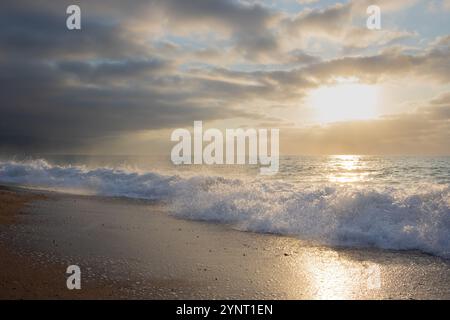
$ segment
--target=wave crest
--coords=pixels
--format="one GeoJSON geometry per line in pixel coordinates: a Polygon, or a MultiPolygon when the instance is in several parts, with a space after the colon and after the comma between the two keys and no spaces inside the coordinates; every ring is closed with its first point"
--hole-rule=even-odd
{"type": "Polygon", "coordinates": [[[180,177],[150,172],[141,172],[123,169],[105,168],[90,169],[82,166],[54,166],[43,160],[35,160],[23,162],[8,161],[0,163],[0,182],[15,183],[23,185],[84,192],[108,196],[119,196],[157,200],[167,200],[171,213],[180,218],[228,223],[239,230],[282,234],[330,245],[361,246],[374,246],[388,249],[419,250],[450,259],[450,189],[448,185],[418,185],[413,188],[382,186],[373,187],[349,185],[307,185],[291,182],[261,179],[230,179],[225,177],[205,176],[180,177]]]}

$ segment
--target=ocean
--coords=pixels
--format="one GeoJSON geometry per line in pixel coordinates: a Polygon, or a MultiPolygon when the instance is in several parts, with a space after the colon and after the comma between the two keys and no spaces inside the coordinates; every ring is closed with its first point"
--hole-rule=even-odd
{"type": "Polygon", "coordinates": [[[348,156],[285,156],[280,158],[280,172],[273,176],[259,176],[259,166],[174,166],[166,157],[84,156],[51,156],[28,158],[1,158],[0,163],[0,183],[81,194],[154,200],[164,202],[167,206],[169,214],[182,219],[207,221],[226,224],[236,230],[264,233],[270,233],[292,236],[315,244],[339,246],[374,247],[398,250],[416,250],[450,259],[450,157],[348,156]]]}

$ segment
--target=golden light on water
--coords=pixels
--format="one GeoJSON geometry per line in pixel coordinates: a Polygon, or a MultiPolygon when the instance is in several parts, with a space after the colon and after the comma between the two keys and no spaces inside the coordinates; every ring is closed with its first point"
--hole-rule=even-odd
{"type": "Polygon", "coordinates": [[[296,288],[302,291],[306,290],[309,294],[305,297],[309,299],[326,300],[345,300],[349,299],[362,298],[367,295],[377,296],[382,289],[382,274],[379,265],[366,261],[349,259],[345,254],[342,256],[337,252],[330,249],[317,249],[311,248],[310,252],[304,252],[298,256],[295,262],[302,283],[301,287],[296,288]]]}
{"type": "Polygon", "coordinates": [[[308,99],[308,105],[313,108],[316,120],[322,123],[326,123],[353,120],[358,120],[375,118],[377,114],[377,109],[379,90],[378,86],[341,81],[337,84],[332,86],[323,86],[312,92],[308,99]]]}
{"type": "Polygon", "coordinates": [[[362,156],[358,155],[335,155],[329,157],[327,166],[330,173],[328,177],[329,181],[332,182],[342,183],[361,182],[367,180],[369,174],[366,170],[366,166],[362,160],[362,156]]]}
{"type": "Polygon", "coordinates": [[[330,253],[325,256],[327,257],[311,255],[304,260],[304,264],[309,275],[313,293],[313,298],[321,300],[334,299],[340,300],[351,299],[356,288],[359,279],[354,279],[354,267],[340,261],[338,254],[330,253]]]}

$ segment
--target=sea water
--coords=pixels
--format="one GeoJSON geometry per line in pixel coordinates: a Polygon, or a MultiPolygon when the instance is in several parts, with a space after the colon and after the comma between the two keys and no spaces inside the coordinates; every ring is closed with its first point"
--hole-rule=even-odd
{"type": "Polygon", "coordinates": [[[260,176],[258,166],[174,166],[167,157],[48,156],[23,159],[0,159],[0,183],[42,188],[74,193],[159,200],[167,204],[170,214],[180,218],[225,223],[239,230],[292,236],[314,243],[336,246],[370,246],[389,249],[406,250],[418,250],[450,259],[450,157],[436,157],[352,156],[285,156],[280,158],[280,172],[274,176],[260,176]]]}

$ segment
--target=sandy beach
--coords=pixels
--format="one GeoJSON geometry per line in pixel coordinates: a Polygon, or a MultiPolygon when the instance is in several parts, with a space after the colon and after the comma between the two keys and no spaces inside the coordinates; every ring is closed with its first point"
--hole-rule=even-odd
{"type": "Polygon", "coordinates": [[[384,250],[368,248],[333,248],[314,245],[289,237],[236,231],[225,225],[181,220],[169,216],[164,204],[137,200],[72,195],[3,187],[0,191],[0,299],[253,299],[450,299],[450,261],[418,252],[384,250]],[[69,291],[66,287],[66,267],[74,264],[80,266],[82,274],[82,289],[69,291]]]}

